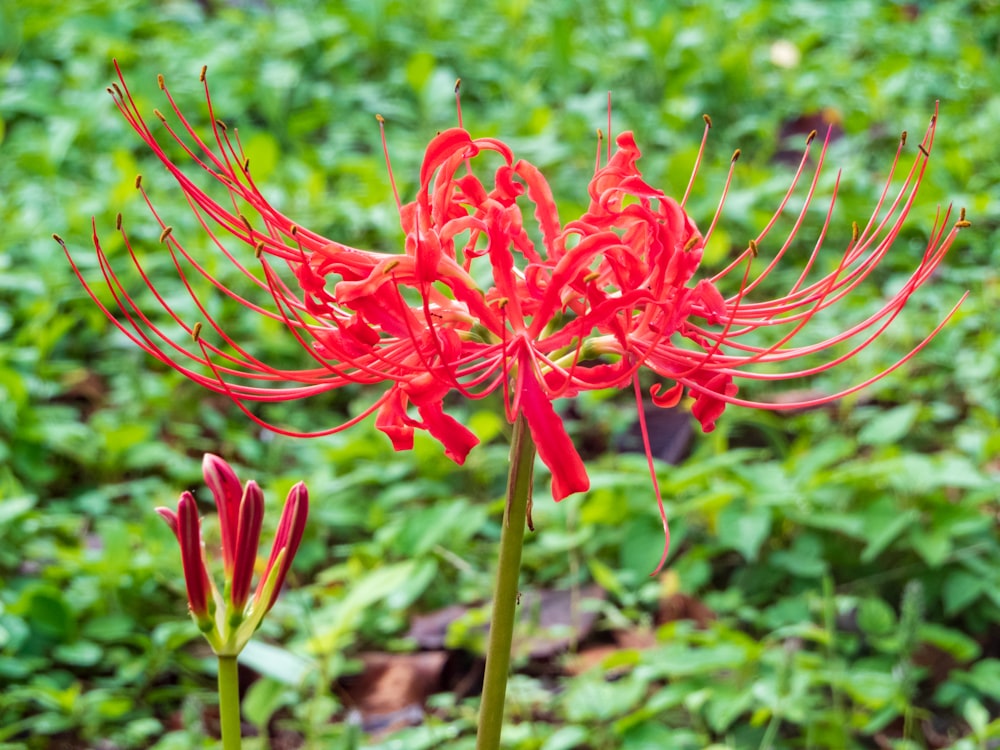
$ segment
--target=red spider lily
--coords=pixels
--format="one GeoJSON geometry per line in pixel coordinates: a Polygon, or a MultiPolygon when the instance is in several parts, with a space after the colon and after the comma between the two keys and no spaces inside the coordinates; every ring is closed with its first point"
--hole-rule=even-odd
{"type": "Polygon", "coordinates": [[[738,398],[735,377],[781,381],[815,374],[847,360],[876,339],[943,260],[965,218],[949,226],[950,209],[937,216],[925,250],[905,283],[873,313],[831,336],[798,343],[812,319],[854,292],[886,257],[913,204],[928,161],[936,125],[935,114],[899,187],[891,189],[905,142],[902,138],[884,190],[865,226],[856,225],[832,273],[814,272],[832,219],[832,198],[823,227],[798,280],[781,297],[760,301],[758,289],[787,254],[813,202],[829,141],[822,144],[802,207],[788,235],[766,261],[753,262],[807,171],[813,135],[775,216],[736,259],[716,275],[695,279],[705,246],[717,222],[733,176],[732,167],[709,231],[701,233],[685,209],[710,126],[709,118],[691,182],[680,202],[645,182],[636,165],[640,154],[631,133],[620,134],[602,166],[601,148],[588,190],[591,204],[582,216],[563,225],[546,178],[499,139],[475,138],[459,126],[437,135],[426,149],[415,200],[398,208],[406,241],[402,253],[378,253],[352,248],[301,228],[272,207],[257,189],[237,136],[216,119],[205,82],[212,137],[206,142],[182,115],[160,77],[159,81],[179,124],[174,126],[157,110],[163,129],[209,177],[222,184],[227,202],[219,202],[173,162],[140,114],[119,70],[119,82],[109,90],[122,114],[180,184],[201,224],[219,250],[274,302],[266,308],[219,282],[185,248],[136,182],[162,232],[160,238],[204,318],[187,322],[173,311],[143,270],[119,218],[118,228],[139,273],[175,323],[194,337],[195,346],[179,344],[138,306],[114,271],[94,230],[98,259],[119,312],[97,303],[128,337],[151,354],[210,389],[228,395],[257,423],[244,402],[294,400],[353,383],[382,385],[383,391],[369,408],[348,422],[307,434],[265,425],[285,434],[330,435],[376,412],[376,424],[399,450],[412,447],[414,429],[425,429],[442,443],[448,456],[460,464],[478,439],[443,409],[443,399],[451,390],[474,399],[502,390],[508,420],[524,414],[541,457],[552,473],[555,500],[588,488],[590,480],[551,402],[587,390],[633,386],[640,401],[639,371],[648,368],[669,385],[652,387],[652,401],[661,407],[677,404],[686,391],[693,400],[692,412],[707,432],[728,403],[784,410],[829,402],[871,384],[906,362],[938,332],[940,325],[901,360],[867,380],[841,392],[796,402],[767,403],[738,398]],[[197,299],[188,278],[201,275],[223,295],[285,325],[310,358],[307,368],[279,369],[249,353],[197,299]],[[501,164],[486,183],[475,173],[476,158],[487,151],[501,164]],[[224,246],[222,235],[231,235],[247,247],[241,256],[224,246]],[[525,226],[525,206],[534,211],[536,241],[525,226]],[[826,358],[808,367],[796,362],[817,354],[826,358]]]}
{"type": "Polygon", "coordinates": [[[265,499],[260,488],[252,479],[242,488],[235,472],[227,463],[217,456],[206,454],[202,463],[205,479],[214,496],[220,519],[222,552],[226,584],[224,594],[220,595],[205,565],[200,522],[195,499],[189,491],[181,494],[177,512],[165,507],[155,508],[172,529],[179,543],[191,614],[218,655],[237,655],[259,626],[263,617],[273,606],[301,540],[308,512],[308,491],[303,483],[296,484],[288,494],[268,562],[252,598],[250,590],[260,539],[265,499]]]}

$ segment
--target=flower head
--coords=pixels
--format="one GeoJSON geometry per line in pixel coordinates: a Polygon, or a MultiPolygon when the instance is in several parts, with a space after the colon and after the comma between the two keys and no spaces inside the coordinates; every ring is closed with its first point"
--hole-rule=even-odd
{"type": "MultiPolygon", "coordinates": [[[[258,190],[239,142],[215,116],[205,82],[212,137],[204,140],[182,114],[160,78],[178,126],[157,110],[161,128],[222,190],[226,200],[218,200],[168,157],[160,138],[145,122],[120,75],[110,91],[121,112],[179,183],[201,223],[219,249],[271,303],[265,306],[216,281],[153,208],[139,179],[137,184],[162,230],[161,240],[184,280],[191,274],[204,277],[223,294],[285,325],[306,352],[306,367],[279,369],[247,350],[199,302],[204,321],[185,321],[157,294],[168,314],[197,341],[189,346],[173,340],[129,295],[93,234],[102,269],[119,310],[104,312],[140,347],[208,388],[231,397],[254,421],[246,402],[302,398],[353,383],[378,385],[382,390],[369,408],[352,420],[311,433],[284,433],[318,435],[336,432],[371,414],[397,450],[411,447],[415,429],[423,429],[441,442],[447,455],[460,464],[478,439],[444,410],[444,397],[453,391],[474,399],[501,391],[508,419],[524,414],[542,459],[552,473],[556,500],[589,487],[585,469],[552,403],[587,390],[632,386],[640,400],[639,370],[648,369],[663,381],[650,389],[656,405],[675,406],[687,392],[695,419],[709,432],[727,404],[789,409],[829,401],[868,385],[907,361],[938,329],[893,366],[844,391],[800,402],[764,403],[739,397],[736,379],[786,380],[808,376],[845,361],[875,340],[940,264],[965,220],[949,224],[950,209],[937,217],[925,250],[903,285],[866,318],[802,342],[813,318],[853,293],[888,254],[912,206],[929,157],[936,126],[935,114],[899,187],[891,188],[906,138],[901,139],[887,184],[870,217],[853,230],[832,271],[819,273],[821,248],[832,223],[832,199],[818,240],[797,281],[780,296],[761,299],[762,286],[787,255],[813,201],[829,140],[822,142],[797,220],[786,238],[774,242],[770,233],[806,174],[815,133],[809,137],[799,168],[772,220],[727,267],[713,275],[699,275],[703,251],[720,213],[703,233],[685,209],[691,184],[680,201],[647,183],[638,167],[640,153],[632,133],[621,133],[604,157],[600,145],[586,213],[564,223],[543,173],[496,138],[474,138],[460,126],[438,134],[426,148],[415,199],[404,205],[396,198],[405,240],[401,253],[359,250],[304,229],[276,210],[258,190]],[[242,252],[222,243],[227,234],[245,247],[242,252]],[[484,175],[479,166],[485,153],[495,165],[484,175]]],[[[155,284],[144,272],[120,221],[118,229],[144,281],[155,284]]],[[[719,205],[720,212],[734,172],[731,167],[719,205]]]]}
{"type": "Polygon", "coordinates": [[[203,461],[203,474],[216,502],[221,530],[221,547],[226,585],[221,595],[206,569],[199,516],[195,499],[190,492],[182,492],[176,512],[166,507],[155,508],[175,534],[179,543],[191,615],[218,655],[237,655],[259,626],[264,616],[273,606],[301,540],[308,512],[308,493],[304,483],[295,484],[287,497],[269,559],[254,594],[250,592],[260,539],[264,507],[263,494],[256,482],[250,479],[242,488],[234,471],[223,459],[207,453],[203,461]]]}

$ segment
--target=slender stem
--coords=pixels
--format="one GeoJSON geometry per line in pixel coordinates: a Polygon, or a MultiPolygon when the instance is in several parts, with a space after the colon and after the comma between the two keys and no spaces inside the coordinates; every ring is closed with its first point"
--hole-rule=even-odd
{"type": "Polygon", "coordinates": [[[238,669],[236,656],[218,656],[218,667],[219,705],[220,715],[222,746],[223,750],[241,750],[241,728],[238,669]]]}
{"type": "Polygon", "coordinates": [[[528,505],[530,501],[535,447],[523,414],[515,421],[511,447],[506,506],[501,534],[496,586],[494,596],[476,746],[476,750],[498,750],[503,722],[506,689],[511,658],[511,649],[518,591],[521,557],[528,505]]]}

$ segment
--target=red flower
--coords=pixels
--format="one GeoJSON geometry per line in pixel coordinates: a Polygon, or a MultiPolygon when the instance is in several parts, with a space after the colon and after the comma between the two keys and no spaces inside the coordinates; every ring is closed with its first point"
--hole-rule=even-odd
{"type": "Polygon", "coordinates": [[[196,501],[190,492],[181,493],[177,513],[165,507],[155,508],[172,529],[179,543],[191,614],[217,654],[238,654],[256,630],[264,616],[273,606],[302,538],[308,511],[308,491],[303,483],[296,484],[287,496],[269,559],[254,596],[249,595],[260,539],[264,507],[263,493],[255,481],[249,480],[243,488],[233,470],[222,458],[206,453],[203,462],[203,474],[216,502],[221,530],[221,544],[226,584],[224,594],[220,595],[206,568],[196,501]]]}
{"type": "MultiPolygon", "coordinates": [[[[693,399],[692,413],[708,432],[727,404],[789,409],[832,400],[872,383],[912,357],[938,329],[897,364],[843,392],[799,402],[763,403],[739,398],[735,377],[780,381],[814,374],[848,359],[877,338],[943,259],[965,217],[948,227],[950,209],[936,219],[927,247],[906,282],[873,313],[836,333],[798,344],[812,318],[855,291],[888,253],[913,203],[930,154],[937,116],[932,120],[901,187],[891,194],[892,174],[870,220],[854,231],[833,273],[813,274],[831,220],[832,200],[823,229],[797,282],[782,297],[760,300],[758,289],[787,253],[813,199],[828,144],[823,142],[798,220],[786,240],[771,243],[769,235],[808,165],[809,144],[786,196],[772,220],[730,265],[715,275],[696,279],[705,244],[719,216],[703,234],[685,210],[687,195],[679,202],[646,183],[637,167],[640,152],[631,133],[622,133],[603,167],[600,158],[588,189],[590,204],[583,216],[563,224],[547,181],[534,165],[516,158],[505,143],[454,128],[435,136],[426,150],[415,201],[398,207],[405,239],[402,252],[386,254],[355,249],[303,229],[272,207],[258,191],[239,143],[215,117],[205,84],[213,137],[205,142],[182,115],[159,78],[180,126],[176,129],[157,111],[166,133],[225,190],[225,201],[216,200],[172,161],[139,113],[120,73],[111,93],[121,112],[180,184],[198,218],[221,252],[246,275],[250,288],[265,288],[274,304],[267,307],[216,281],[149,204],[183,281],[192,273],[210,280],[219,292],[285,325],[307,353],[309,366],[295,370],[277,368],[247,351],[199,302],[204,321],[184,321],[158,296],[169,315],[198,341],[193,347],[175,341],[132,300],[93,233],[102,269],[119,310],[104,310],[126,335],[154,356],[212,390],[228,395],[255,421],[244,402],[301,398],[351,383],[381,385],[381,395],[357,418],[308,435],[335,433],[371,414],[397,450],[411,447],[414,429],[425,429],[442,443],[448,456],[460,464],[478,440],[443,409],[444,396],[453,391],[477,399],[501,389],[508,419],[524,413],[541,458],[552,472],[556,500],[589,487],[584,466],[551,402],[587,390],[638,386],[638,371],[648,368],[665,381],[650,392],[656,405],[674,405],[686,391],[693,399]],[[476,158],[487,151],[499,165],[487,181],[478,176],[476,158]],[[231,235],[246,247],[243,252],[227,249],[219,235],[231,235]],[[236,206],[248,205],[260,218],[250,223],[236,206]],[[795,364],[811,355],[826,355],[817,365],[795,364]],[[524,208],[533,212],[534,227],[526,228],[524,208]],[[251,247],[261,271],[252,271],[251,247]],[[762,248],[768,259],[752,260],[762,248]]],[[[122,238],[145,282],[155,291],[154,280],[146,276],[119,221],[122,238]]]]}

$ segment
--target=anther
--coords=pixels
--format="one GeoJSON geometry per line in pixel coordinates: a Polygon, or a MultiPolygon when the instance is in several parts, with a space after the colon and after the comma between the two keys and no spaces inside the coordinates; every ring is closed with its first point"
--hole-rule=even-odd
{"type": "Polygon", "coordinates": [[[923,153],[925,157],[929,157],[931,153],[927,150],[923,144],[920,144],[918,148],[923,153]]]}
{"type": "Polygon", "coordinates": [[[381,124],[385,124],[385,118],[380,114],[376,113],[375,117],[377,121],[381,124]]]}
{"type": "Polygon", "coordinates": [[[253,230],[249,220],[245,215],[239,213],[239,218],[244,225],[246,229],[248,234],[252,237],[253,233],[253,230]]]}
{"type": "Polygon", "coordinates": [[[752,238],[749,242],[749,249],[751,253],[754,258],[758,257],[759,253],[758,243],[754,240],[752,238]]]}
{"type": "Polygon", "coordinates": [[[817,132],[814,128],[808,135],[806,141],[806,145],[810,145],[817,135],[817,132]]]}
{"type": "Polygon", "coordinates": [[[123,218],[121,213],[119,212],[116,216],[116,230],[121,230],[122,226],[123,218]]]}
{"type": "Polygon", "coordinates": [[[160,122],[166,122],[166,118],[165,117],[161,111],[157,109],[154,109],[153,112],[156,117],[162,121],[160,122]]]}
{"type": "Polygon", "coordinates": [[[583,283],[589,283],[596,280],[600,277],[600,272],[596,271],[592,271],[592,272],[586,275],[583,279],[583,283]]]}
{"type": "Polygon", "coordinates": [[[509,298],[503,297],[496,300],[497,307],[501,310],[505,308],[509,302],[509,298]]]}
{"type": "Polygon", "coordinates": [[[740,149],[736,149],[733,154],[731,161],[732,162],[736,162],[739,158],[741,154],[741,150],[740,149]]]}
{"type": "Polygon", "coordinates": [[[959,221],[965,221],[966,219],[966,211],[965,207],[961,207],[960,210],[959,221]]]}
{"type": "Polygon", "coordinates": [[[200,74],[199,78],[200,82],[204,82],[206,77],[207,71],[207,65],[203,65],[200,74]]]}
{"type": "Polygon", "coordinates": [[[244,161],[242,165],[242,166],[244,173],[248,174],[249,172],[249,168],[250,160],[248,156],[244,161]]]}
{"type": "Polygon", "coordinates": [[[455,93],[458,94],[460,90],[461,84],[461,79],[460,77],[456,79],[456,80],[454,88],[455,93]]]}
{"type": "Polygon", "coordinates": [[[227,127],[225,123],[220,119],[216,119],[215,122],[216,124],[221,130],[226,131],[227,127]]]}
{"type": "Polygon", "coordinates": [[[696,235],[689,238],[689,239],[682,248],[685,253],[691,250],[700,242],[702,238],[696,235]]]}
{"type": "Polygon", "coordinates": [[[909,132],[905,130],[901,132],[900,144],[901,146],[905,146],[907,139],[908,133],[909,132]]]}
{"type": "Polygon", "coordinates": [[[135,182],[135,188],[137,189],[141,189],[142,177],[141,173],[136,175],[135,182]]]}
{"type": "Polygon", "coordinates": [[[262,256],[265,248],[264,241],[259,241],[255,246],[254,250],[256,259],[260,259],[262,256]]]}
{"type": "Polygon", "coordinates": [[[157,74],[157,80],[158,86],[161,91],[165,89],[165,80],[163,74],[157,74]]]}
{"type": "Polygon", "coordinates": [[[859,228],[857,222],[852,222],[852,239],[851,241],[852,245],[856,243],[858,239],[859,235],[859,228]]]}
{"type": "Polygon", "coordinates": [[[959,219],[955,225],[958,228],[966,228],[971,226],[971,222],[966,219],[966,209],[962,207],[959,214],[959,219]]]}
{"type": "Polygon", "coordinates": [[[55,241],[65,248],[65,243],[61,236],[53,232],[52,236],[55,241]]]}
{"type": "Polygon", "coordinates": [[[199,342],[201,334],[202,328],[202,323],[199,321],[194,324],[192,328],[191,334],[192,338],[195,342],[199,342]]]}
{"type": "Polygon", "coordinates": [[[293,238],[297,237],[299,230],[298,226],[296,224],[292,224],[289,229],[289,233],[293,238]]]}
{"type": "Polygon", "coordinates": [[[119,98],[124,98],[122,92],[121,88],[119,87],[117,83],[112,83],[112,88],[119,98]]]}
{"type": "Polygon", "coordinates": [[[712,122],[711,117],[707,114],[703,114],[702,116],[704,121],[709,128],[713,127],[712,126],[712,122]]]}
{"type": "Polygon", "coordinates": [[[388,262],[384,268],[382,273],[385,275],[391,272],[394,268],[400,264],[400,260],[393,260],[388,262]]]}
{"type": "Polygon", "coordinates": [[[172,226],[168,226],[163,229],[160,235],[159,240],[161,244],[171,235],[172,231],[172,226]]]}

